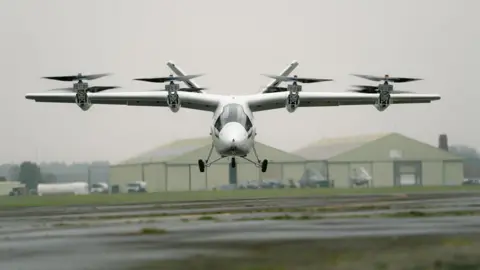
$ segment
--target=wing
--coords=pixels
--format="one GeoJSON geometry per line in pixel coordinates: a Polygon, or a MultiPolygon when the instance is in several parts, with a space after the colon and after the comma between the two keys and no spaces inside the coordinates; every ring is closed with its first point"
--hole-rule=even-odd
{"type": "MultiPolygon", "coordinates": [[[[312,92],[300,92],[299,95],[300,102],[299,107],[315,107],[334,106],[357,105],[374,105],[379,99],[379,94],[348,93],[320,92],[322,93],[312,92]]],[[[285,108],[286,104],[286,99],[289,93],[287,92],[277,92],[279,93],[259,94],[250,96],[246,98],[250,108],[253,112],[278,109],[285,108]]],[[[439,100],[440,96],[436,94],[391,94],[392,104],[428,103],[435,100],[439,100]]]]}
{"type": "MultiPolygon", "coordinates": [[[[114,105],[141,106],[163,107],[167,107],[167,103],[166,101],[168,93],[165,91],[149,91],[147,92],[115,92],[93,93],[88,93],[88,97],[93,105],[97,104],[114,105]]],[[[203,93],[185,92],[178,92],[182,108],[197,110],[214,112],[218,105],[221,99],[221,96],[203,93]]],[[[75,103],[75,93],[67,92],[47,92],[45,93],[35,93],[27,94],[26,98],[37,102],[58,103],[75,103]]]]}

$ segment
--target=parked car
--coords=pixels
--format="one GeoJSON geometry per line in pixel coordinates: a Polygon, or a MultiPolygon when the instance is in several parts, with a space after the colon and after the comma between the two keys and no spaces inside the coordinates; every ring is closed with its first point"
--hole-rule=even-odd
{"type": "Polygon", "coordinates": [[[127,193],[133,193],[146,192],[146,183],[142,181],[135,181],[137,182],[129,183],[127,185],[127,193]]]}

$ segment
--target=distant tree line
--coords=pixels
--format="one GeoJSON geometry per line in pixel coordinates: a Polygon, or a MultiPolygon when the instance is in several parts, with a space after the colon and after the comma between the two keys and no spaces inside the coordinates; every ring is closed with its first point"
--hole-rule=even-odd
{"type": "Polygon", "coordinates": [[[11,181],[16,181],[20,182],[25,185],[28,189],[36,189],[39,183],[53,183],[57,182],[55,175],[50,173],[42,173],[40,167],[35,163],[27,161],[22,163],[18,166],[10,166],[8,173],[8,179],[11,181]]]}
{"type": "Polygon", "coordinates": [[[455,145],[449,147],[449,152],[457,155],[463,158],[464,168],[464,178],[480,178],[480,153],[475,149],[471,147],[462,145],[455,145]]]}
{"type": "Polygon", "coordinates": [[[101,182],[108,182],[110,164],[106,162],[80,163],[76,163],[68,165],[64,163],[42,163],[38,164],[30,161],[26,161],[19,164],[8,164],[0,165],[0,176],[10,181],[18,181],[26,185],[27,189],[35,189],[39,183],[49,183],[72,182],[78,181],[94,183],[101,182]]]}

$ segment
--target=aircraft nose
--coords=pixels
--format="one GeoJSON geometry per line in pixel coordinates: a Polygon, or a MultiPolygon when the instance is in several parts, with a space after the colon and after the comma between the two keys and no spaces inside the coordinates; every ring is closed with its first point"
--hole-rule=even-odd
{"type": "Polygon", "coordinates": [[[233,123],[228,123],[221,131],[219,135],[220,139],[226,144],[229,145],[237,143],[241,143],[243,141],[247,138],[247,133],[245,129],[241,124],[232,122],[233,123]]]}

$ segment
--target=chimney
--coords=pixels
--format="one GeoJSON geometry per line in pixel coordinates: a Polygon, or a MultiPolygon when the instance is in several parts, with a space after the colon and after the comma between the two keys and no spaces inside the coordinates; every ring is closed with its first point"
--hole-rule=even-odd
{"type": "Polygon", "coordinates": [[[447,151],[449,150],[448,147],[448,139],[446,134],[441,134],[439,137],[439,143],[438,147],[443,150],[447,151]]]}

